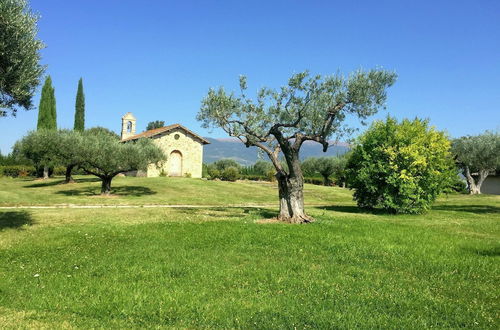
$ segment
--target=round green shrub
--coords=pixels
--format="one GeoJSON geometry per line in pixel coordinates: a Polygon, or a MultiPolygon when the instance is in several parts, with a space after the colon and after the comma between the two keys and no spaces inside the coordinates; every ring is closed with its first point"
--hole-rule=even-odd
{"type": "Polygon", "coordinates": [[[380,121],[375,122],[365,134],[361,136],[347,164],[347,177],[350,188],[355,189],[354,198],[361,208],[380,208],[393,213],[421,213],[428,210],[439,194],[450,186],[456,173],[452,156],[450,152],[450,142],[444,133],[440,132],[429,126],[427,120],[404,120],[399,124],[396,119],[388,117],[386,122],[380,121]]]}
{"type": "Polygon", "coordinates": [[[239,178],[240,174],[238,168],[231,166],[229,167],[228,167],[221,172],[221,180],[226,181],[235,181],[239,178]]]}

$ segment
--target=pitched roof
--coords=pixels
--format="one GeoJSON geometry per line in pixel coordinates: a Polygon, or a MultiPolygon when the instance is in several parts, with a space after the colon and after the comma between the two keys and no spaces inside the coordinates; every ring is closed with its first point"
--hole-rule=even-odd
{"type": "Polygon", "coordinates": [[[193,136],[204,144],[210,144],[210,142],[183,126],[179,124],[172,124],[174,125],[170,125],[159,128],[154,129],[143,132],[126,138],[122,140],[122,142],[134,140],[136,140],[140,138],[148,138],[164,133],[171,131],[175,129],[180,129],[188,133],[193,136]]]}

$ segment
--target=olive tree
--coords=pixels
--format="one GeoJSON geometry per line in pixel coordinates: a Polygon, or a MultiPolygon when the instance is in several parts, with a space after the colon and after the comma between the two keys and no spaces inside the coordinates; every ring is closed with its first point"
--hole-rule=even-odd
{"type": "Polygon", "coordinates": [[[32,161],[35,165],[44,164],[52,166],[62,165],[66,167],[65,183],[73,182],[72,173],[72,169],[77,166],[82,164],[83,160],[81,155],[80,148],[83,137],[79,132],[68,130],[61,130],[57,131],[46,129],[38,129],[40,130],[30,132],[21,140],[16,145],[15,149],[20,151],[24,156],[32,161]]]}
{"type": "Polygon", "coordinates": [[[55,142],[52,146],[53,153],[57,156],[59,164],[66,167],[65,175],[65,179],[64,183],[70,183],[74,182],[72,175],[72,171],[75,167],[80,166],[83,162],[83,158],[81,152],[79,148],[83,143],[83,138],[82,134],[78,131],[66,130],[61,130],[57,132],[57,138],[53,141],[55,142]]]}
{"type": "Polygon", "coordinates": [[[454,140],[452,145],[454,153],[456,157],[456,161],[467,181],[469,194],[481,194],[481,186],[490,173],[500,168],[500,134],[488,131],[483,134],[475,136],[467,136],[454,140]]]}
{"type": "Polygon", "coordinates": [[[100,178],[102,182],[101,189],[101,194],[108,195],[111,193],[111,187],[112,179],[117,175],[124,172],[139,170],[145,170],[149,164],[159,163],[165,159],[164,153],[152,140],[144,138],[139,140],[125,143],[120,142],[111,135],[105,132],[91,133],[86,132],[79,148],[79,154],[83,160],[80,166],[83,168],[86,173],[94,175],[100,178]]]}
{"type": "Polygon", "coordinates": [[[304,208],[303,185],[304,181],[300,163],[299,152],[304,141],[314,141],[321,144],[325,152],[329,146],[329,138],[335,134],[339,136],[350,131],[345,122],[346,116],[353,115],[363,120],[374,114],[383,106],[386,99],[386,89],[395,82],[396,73],[376,69],[368,71],[359,70],[346,77],[340,74],[329,76],[311,76],[307,71],[292,75],[287,84],[278,90],[265,87],[259,89],[255,98],[247,96],[247,77],[241,76],[239,81],[240,89],[239,95],[226,92],[224,88],[210,89],[204,99],[197,117],[202,122],[204,127],[220,127],[231,136],[238,138],[246,147],[255,146],[261,149],[271,160],[275,168],[279,191],[280,209],[278,219],[285,222],[298,223],[311,222],[312,218],[306,214],[304,208]],[[284,156],[286,167],[280,161],[280,153],[284,156]]]}
{"type": "Polygon", "coordinates": [[[59,158],[54,152],[55,148],[54,147],[57,143],[58,136],[56,131],[45,129],[38,129],[40,130],[30,132],[15,144],[14,149],[15,152],[32,161],[36,168],[44,165],[48,167],[57,165],[59,158]]]}
{"type": "Polygon", "coordinates": [[[27,110],[32,108],[32,98],[36,88],[40,82],[40,78],[44,71],[44,67],[39,64],[40,58],[40,51],[44,46],[42,42],[37,39],[37,25],[38,16],[31,12],[27,4],[27,0],[2,0],[0,3],[0,116],[5,116],[8,109],[14,116],[19,106],[27,110]]]}

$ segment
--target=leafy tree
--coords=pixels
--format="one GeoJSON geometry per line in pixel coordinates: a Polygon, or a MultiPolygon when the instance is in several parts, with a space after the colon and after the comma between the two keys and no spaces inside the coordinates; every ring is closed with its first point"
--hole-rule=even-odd
{"type": "Polygon", "coordinates": [[[399,124],[396,119],[388,117],[386,121],[376,121],[365,134],[360,137],[358,144],[353,150],[347,166],[348,184],[355,190],[354,197],[360,207],[367,208],[381,208],[390,212],[399,213],[420,213],[429,209],[432,203],[443,190],[450,186],[456,172],[450,150],[450,142],[444,134],[429,126],[426,120],[404,120],[399,124]]]}
{"type": "Polygon", "coordinates": [[[165,156],[159,147],[155,145],[153,141],[149,139],[140,139],[136,142],[122,143],[109,134],[102,132],[94,134],[88,134],[87,130],[82,143],[79,147],[79,152],[83,161],[81,165],[85,172],[99,177],[102,181],[101,194],[108,195],[111,193],[111,183],[113,178],[120,173],[137,170],[145,170],[150,163],[158,163],[164,160],[165,156]]]}
{"type": "Polygon", "coordinates": [[[75,106],[74,131],[75,130],[80,131],[84,131],[85,127],[85,97],[83,89],[83,83],[82,78],[79,79],[76,99],[75,106]]]}
{"type": "Polygon", "coordinates": [[[40,130],[30,132],[14,145],[14,150],[33,162],[36,168],[37,167],[45,166],[47,169],[50,165],[52,167],[58,164],[59,158],[54,151],[55,147],[58,143],[57,138],[57,132],[52,130],[44,129],[38,129],[40,130]]]}
{"type": "Polygon", "coordinates": [[[334,171],[333,174],[335,184],[338,186],[346,187],[347,179],[347,167],[348,161],[350,157],[350,153],[347,153],[340,156],[335,157],[334,171]]]}
{"type": "Polygon", "coordinates": [[[106,134],[117,140],[120,140],[120,136],[115,132],[107,128],[99,126],[95,126],[97,127],[93,127],[86,130],[86,134],[89,135],[93,135],[106,134]]]}
{"type": "Polygon", "coordinates": [[[57,131],[44,129],[29,132],[14,148],[19,149],[22,154],[36,165],[43,164],[47,164],[51,166],[57,166],[62,165],[66,167],[65,183],[73,182],[71,175],[71,170],[76,166],[81,165],[83,161],[79,149],[82,144],[82,135],[78,132],[67,130],[61,130],[57,131]]]}
{"type": "Polygon", "coordinates": [[[157,120],[155,121],[149,122],[147,126],[146,130],[150,130],[163,127],[165,126],[165,122],[163,121],[157,120]]]}
{"type": "Polygon", "coordinates": [[[240,169],[241,165],[236,162],[235,160],[231,159],[221,159],[213,163],[214,167],[220,171],[222,171],[230,167],[233,167],[237,169],[240,169]]]}
{"type": "Polygon", "coordinates": [[[330,177],[335,174],[341,179],[346,163],[346,157],[310,157],[305,160],[302,164],[302,168],[303,172],[311,176],[317,174],[321,175],[323,177],[324,185],[327,186],[331,184],[330,177]]]}
{"type": "Polygon", "coordinates": [[[72,175],[72,171],[76,166],[81,166],[84,160],[80,151],[79,146],[83,144],[83,138],[82,134],[78,131],[64,130],[59,130],[57,133],[59,138],[55,139],[56,143],[52,146],[54,154],[58,157],[58,161],[59,165],[63,165],[66,169],[65,174],[65,179],[64,183],[70,183],[74,182],[72,175]]]}
{"type": "Polygon", "coordinates": [[[40,83],[40,78],[44,71],[44,67],[39,64],[40,58],[40,50],[45,46],[37,37],[37,26],[38,16],[32,13],[27,4],[27,0],[2,0],[0,3],[0,116],[5,116],[9,110],[15,116],[18,107],[28,110],[32,107],[32,98],[35,92],[36,88],[40,83]]]}
{"type": "Polygon", "coordinates": [[[494,133],[488,131],[480,135],[463,137],[454,140],[452,144],[457,163],[461,169],[467,181],[469,194],[480,194],[482,184],[489,174],[500,168],[500,133],[494,133]]]}
{"type": "Polygon", "coordinates": [[[231,181],[233,182],[240,178],[240,172],[239,168],[232,166],[230,166],[221,171],[220,176],[221,180],[226,181],[231,181]]]}
{"type": "Polygon", "coordinates": [[[323,145],[324,152],[329,146],[328,139],[334,134],[340,135],[351,131],[344,123],[347,115],[356,115],[362,120],[376,113],[384,104],[386,97],[386,89],[395,82],[396,74],[382,70],[372,70],[367,72],[358,71],[346,77],[339,74],[323,77],[319,75],[311,77],[308,72],[295,74],[289,79],[288,84],[277,90],[264,87],[258,91],[256,99],[249,98],[246,94],[247,90],[246,77],[240,77],[240,96],[228,93],[221,87],[217,90],[211,89],[203,100],[197,118],[202,121],[204,127],[220,127],[230,135],[239,138],[247,147],[256,146],[267,154],[275,167],[279,190],[280,209],[278,219],[288,222],[296,223],[309,222],[314,220],[304,212],[303,183],[303,176],[300,164],[299,152],[304,141],[314,141],[323,145]],[[281,152],[284,156],[288,169],[282,165],[279,158],[281,152]]]}
{"type": "Polygon", "coordinates": [[[253,165],[253,170],[256,174],[263,175],[267,175],[269,172],[274,170],[274,167],[272,163],[267,161],[259,160],[253,165]]]}

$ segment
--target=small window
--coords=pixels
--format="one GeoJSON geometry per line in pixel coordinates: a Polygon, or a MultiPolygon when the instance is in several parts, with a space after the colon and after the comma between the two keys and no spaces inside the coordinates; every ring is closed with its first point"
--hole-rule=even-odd
{"type": "Polygon", "coordinates": [[[132,129],[132,123],[133,122],[129,121],[127,123],[127,132],[130,133],[131,133],[132,129]]]}
{"type": "Polygon", "coordinates": [[[181,137],[180,136],[179,134],[175,134],[174,137],[175,140],[177,140],[181,137]]]}

